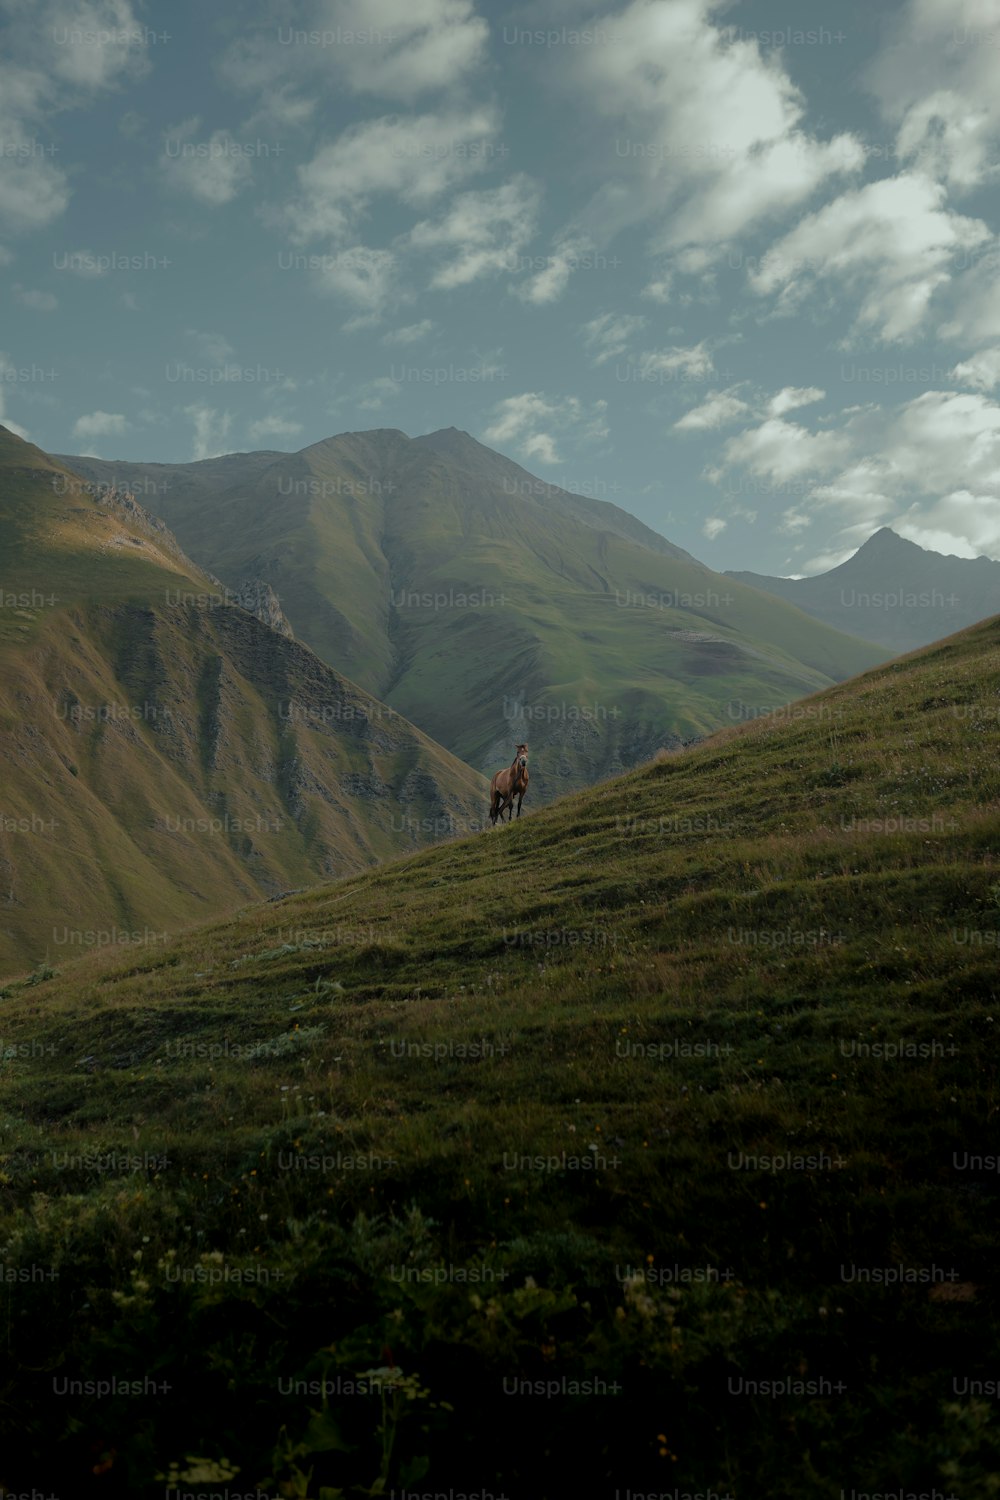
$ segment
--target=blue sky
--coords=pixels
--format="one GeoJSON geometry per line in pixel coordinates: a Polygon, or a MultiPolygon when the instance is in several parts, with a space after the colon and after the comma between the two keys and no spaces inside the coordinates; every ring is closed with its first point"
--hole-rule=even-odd
{"type": "Polygon", "coordinates": [[[511,7],[474,0],[171,0],[0,0],[0,420],[49,450],[172,462],[255,448],[295,449],[346,429],[462,427],[550,481],[620,504],[712,566],[799,575],[834,566],[882,524],[939,551],[1000,557],[1000,86],[1000,0],[907,0],[892,6],[651,0],[594,8],[552,0],[511,7]]]}

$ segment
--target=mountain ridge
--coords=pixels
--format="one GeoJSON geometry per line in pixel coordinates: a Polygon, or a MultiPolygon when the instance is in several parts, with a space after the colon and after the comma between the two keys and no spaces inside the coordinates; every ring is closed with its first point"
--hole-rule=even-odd
{"type": "Polygon", "coordinates": [[[891,527],[880,527],[848,559],[824,573],[796,579],[774,577],[733,570],[724,575],[783,599],[833,628],[849,631],[898,653],[924,646],[1000,611],[1000,562],[983,555],[970,559],[935,552],[897,534],[891,527]]]}
{"type": "MultiPolygon", "coordinates": [[[[391,705],[484,775],[507,763],[518,740],[532,744],[532,805],[620,771],[740,717],[763,711],[875,664],[887,654],[856,638],[830,632],[794,609],[725,579],[614,505],[560,490],[455,427],[409,439],[397,428],[334,436],[257,467],[216,492],[187,470],[154,503],[190,553],[230,585],[248,573],[269,579],[296,634],[339,670],[391,705]]],[[[68,458],[88,478],[140,484],[150,475],[141,465],[68,458]]]]}
{"type": "Polygon", "coordinates": [[[58,956],[60,942],[48,913],[63,913],[63,931],[79,934],[175,929],[205,915],[346,871],[482,823],[488,801],[486,784],[467,765],[290,636],[271,587],[260,580],[246,584],[242,599],[190,561],[165,527],[122,491],[101,494],[6,429],[0,429],[0,546],[4,560],[0,606],[0,739],[3,795],[0,807],[0,966],[58,956]]]}

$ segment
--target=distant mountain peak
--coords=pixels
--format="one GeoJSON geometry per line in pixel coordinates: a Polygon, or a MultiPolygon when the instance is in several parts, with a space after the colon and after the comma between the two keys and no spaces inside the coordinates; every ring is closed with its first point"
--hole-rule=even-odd
{"type": "Polygon", "coordinates": [[[878,549],[917,547],[919,551],[918,545],[901,536],[888,526],[883,526],[871,535],[857,551],[861,552],[878,549]]]}

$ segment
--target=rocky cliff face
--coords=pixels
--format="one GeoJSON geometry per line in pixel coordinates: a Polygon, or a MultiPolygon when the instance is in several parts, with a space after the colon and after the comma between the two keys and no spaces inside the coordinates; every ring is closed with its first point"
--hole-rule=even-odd
{"type": "Polygon", "coordinates": [[[240,582],[232,593],[233,601],[280,634],[289,638],[294,638],[294,632],[283,611],[278,596],[270,584],[263,579],[250,577],[240,582]]]}
{"type": "MultiPolygon", "coordinates": [[[[221,581],[213,574],[195,564],[185,552],[165,522],[145,509],[137,500],[135,494],[127,488],[112,482],[85,482],[79,486],[101,506],[119,517],[133,529],[152,537],[160,550],[172,556],[186,567],[202,573],[221,588],[221,581]]],[[[141,545],[139,537],[133,537],[118,539],[141,545]]]]}

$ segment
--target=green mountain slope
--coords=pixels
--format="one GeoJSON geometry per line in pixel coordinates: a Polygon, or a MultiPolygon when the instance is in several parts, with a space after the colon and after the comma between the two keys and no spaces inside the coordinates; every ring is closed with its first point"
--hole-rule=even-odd
{"type": "Polygon", "coordinates": [[[532,805],[632,766],[656,752],[806,694],[885,659],[885,651],[831,630],[765,594],[720,577],[613,505],[560,492],[455,428],[413,440],[393,429],[342,435],[262,465],[257,455],[231,456],[229,488],[216,489],[194,465],[155,479],[156,466],[67,458],[91,480],[163,485],[154,503],[189,551],[230,585],[249,572],[273,584],[296,634],[330,663],[389,703],[484,774],[509,762],[514,744],[524,738],[532,748],[532,805]]]}
{"type": "Polygon", "coordinates": [[[836,629],[846,631],[899,653],[916,649],[1000,611],[1000,563],[984,556],[973,559],[946,556],[923,548],[885,527],[876,532],[849,560],[824,574],[802,579],[774,578],[747,572],[731,572],[725,576],[775,595],[836,629]]]}
{"type": "Polygon", "coordinates": [[[1000,1454],[996,1411],[975,1389],[997,1371],[998,1020],[1000,619],[993,621],[494,831],[207,925],[140,959],[96,955],[7,989],[0,1108],[6,1357],[0,1383],[0,1480],[96,1494],[93,1465],[106,1462],[105,1492],[153,1496],[171,1474],[289,1495],[450,1488],[555,1499],[572,1491],[793,1496],[872,1492],[989,1495],[1000,1454]],[[155,1400],[125,1393],[54,1395],[53,1381],[106,1377],[169,1383],[155,1400]]]}
{"type": "Polygon", "coordinates": [[[328,876],[343,874],[482,820],[489,797],[481,779],[404,719],[320,661],[312,652],[229,601],[224,590],[186,558],[169,534],[125,497],[96,497],[46,455],[0,428],[0,787],[0,973],[25,960],[55,959],[88,945],[156,941],[203,916],[328,876]]]}

